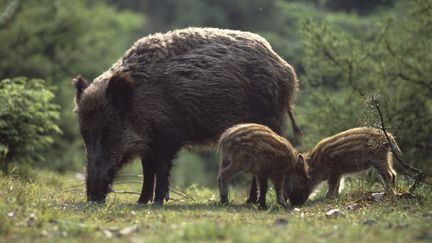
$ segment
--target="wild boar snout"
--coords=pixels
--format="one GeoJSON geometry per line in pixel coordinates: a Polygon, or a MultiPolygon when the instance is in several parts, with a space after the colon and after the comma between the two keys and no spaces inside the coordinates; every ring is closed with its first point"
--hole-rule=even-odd
{"type": "Polygon", "coordinates": [[[109,167],[105,166],[110,163],[103,163],[106,165],[101,166],[101,164],[97,165],[94,161],[89,161],[87,167],[87,178],[86,182],[87,192],[87,200],[93,202],[104,202],[108,193],[112,191],[111,185],[114,177],[114,168],[109,167]]]}

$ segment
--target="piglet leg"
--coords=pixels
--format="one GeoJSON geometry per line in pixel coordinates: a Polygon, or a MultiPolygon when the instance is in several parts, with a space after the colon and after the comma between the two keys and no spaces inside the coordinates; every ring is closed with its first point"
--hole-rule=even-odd
{"type": "Polygon", "coordinates": [[[257,201],[257,182],[255,177],[253,177],[252,180],[250,190],[249,196],[247,200],[246,201],[247,204],[252,203],[256,203],[257,201]]]}
{"type": "Polygon", "coordinates": [[[258,202],[260,207],[262,208],[266,208],[266,195],[268,187],[268,178],[266,177],[257,177],[258,184],[259,188],[259,195],[258,202]]]}
{"type": "Polygon", "coordinates": [[[218,177],[218,181],[220,196],[220,200],[221,204],[225,204],[228,203],[228,198],[229,190],[228,185],[229,187],[229,182],[231,179],[234,173],[233,169],[229,161],[224,161],[222,164],[228,165],[225,167],[220,169],[220,171],[218,177]]]}
{"type": "Polygon", "coordinates": [[[287,207],[286,200],[285,202],[283,188],[284,177],[279,175],[276,175],[272,177],[272,181],[274,185],[276,194],[276,199],[277,203],[284,207],[287,207]]]}
{"type": "Polygon", "coordinates": [[[330,174],[328,180],[328,191],[326,195],[327,198],[332,199],[337,198],[339,194],[339,189],[340,185],[341,175],[335,174],[330,174]]]}

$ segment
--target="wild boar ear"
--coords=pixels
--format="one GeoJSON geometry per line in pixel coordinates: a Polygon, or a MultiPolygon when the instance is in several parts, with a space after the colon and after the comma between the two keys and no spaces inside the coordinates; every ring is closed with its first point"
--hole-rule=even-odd
{"type": "Polygon", "coordinates": [[[73,84],[76,90],[76,94],[75,99],[76,103],[78,103],[81,97],[83,91],[89,86],[89,82],[84,78],[80,75],[77,76],[77,77],[72,80],[72,84],[73,84]]]}
{"type": "Polygon", "coordinates": [[[110,79],[106,91],[106,96],[110,103],[114,108],[117,111],[123,114],[129,109],[132,98],[134,88],[134,84],[131,78],[128,73],[119,72],[114,74],[110,79]]]}

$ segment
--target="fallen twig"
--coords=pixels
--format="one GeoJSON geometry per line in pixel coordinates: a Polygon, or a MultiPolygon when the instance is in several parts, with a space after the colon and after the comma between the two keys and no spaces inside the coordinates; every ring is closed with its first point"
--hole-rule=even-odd
{"type": "Polygon", "coordinates": [[[127,176],[132,177],[137,177],[142,178],[143,176],[144,175],[134,174],[120,174],[116,176],[119,177],[129,177],[127,176]]]}
{"type": "Polygon", "coordinates": [[[195,202],[195,200],[182,189],[178,187],[170,186],[170,189],[173,193],[186,199],[195,202]]]}
{"type": "Polygon", "coordinates": [[[140,194],[141,193],[132,191],[120,190],[113,190],[110,192],[115,193],[131,194],[140,195],[140,194]]]}
{"type": "Polygon", "coordinates": [[[84,183],[81,183],[73,185],[69,185],[65,187],[63,188],[65,189],[72,189],[84,186],[86,184],[84,183]]]}
{"type": "MultiPolygon", "coordinates": [[[[195,200],[182,189],[178,187],[171,186],[170,189],[173,193],[187,200],[190,200],[195,202],[195,200]]],[[[131,194],[140,195],[140,193],[138,192],[122,190],[117,190],[111,189],[110,192],[121,194],[119,193],[127,194],[131,194]]],[[[140,182],[123,182],[126,183],[142,183],[140,182]]],[[[169,199],[175,201],[176,201],[176,199],[169,199]]],[[[177,201],[181,201],[179,200],[177,198],[177,201]]],[[[115,183],[118,184],[118,183],[119,182],[115,183]]]]}
{"type": "Polygon", "coordinates": [[[67,189],[62,192],[74,193],[76,192],[83,193],[84,193],[84,190],[76,189],[67,189]]]}
{"type": "Polygon", "coordinates": [[[115,184],[141,184],[144,182],[140,181],[116,181],[115,184]]]}

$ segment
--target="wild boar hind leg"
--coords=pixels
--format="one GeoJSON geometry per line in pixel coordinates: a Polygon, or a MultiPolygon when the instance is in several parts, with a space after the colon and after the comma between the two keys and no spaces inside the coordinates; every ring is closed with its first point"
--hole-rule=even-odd
{"type": "MultiPolygon", "coordinates": [[[[155,191],[154,204],[158,205],[162,205],[164,200],[169,200],[169,176],[172,165],[172,161],[177,153],[181,149],[183,138],[179,135],[170,133],[158,132],[160,133],[155,133],[153,142],[150,148],[151,157],[150,161],[155,165],[156,182],[155,191]]],[[[171,129],[166,129],[167,132],[171,129]]]]}

